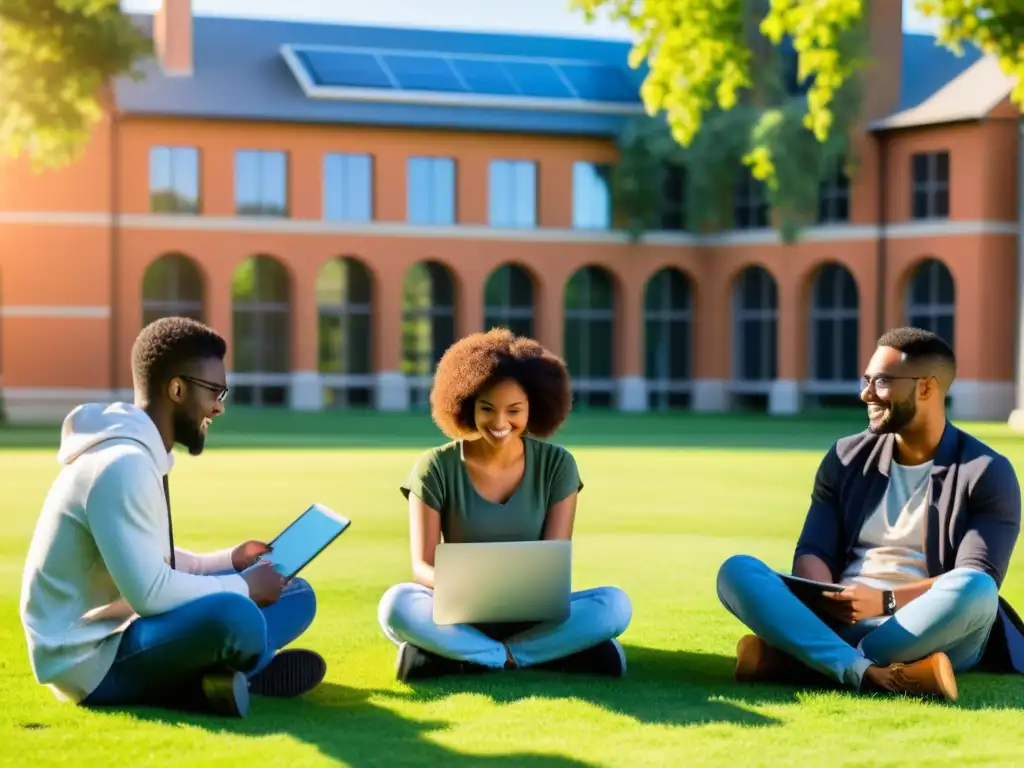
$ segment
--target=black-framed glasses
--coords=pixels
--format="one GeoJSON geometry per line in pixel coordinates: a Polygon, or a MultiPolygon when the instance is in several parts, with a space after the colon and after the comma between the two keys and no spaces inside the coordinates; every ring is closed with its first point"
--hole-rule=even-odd
{"type": "Polygon", "coordinates": [[[229,388],[223,385],[210,382],[197,378],[184,375],[180,375],[177,377],[215,393],[217,400],[223,402],[229,392],[229,388]]]}
{"type": "Polygon", "coordinates": [[[911,380],[915,381],[929,377],[915,376],[895,376],[887,374],[878,373],[873,375],[866,375],[862,377],[862,390],[874,389],[875,392],[882,392],[889,391],[894,381],[903,380],[911,380]]]}

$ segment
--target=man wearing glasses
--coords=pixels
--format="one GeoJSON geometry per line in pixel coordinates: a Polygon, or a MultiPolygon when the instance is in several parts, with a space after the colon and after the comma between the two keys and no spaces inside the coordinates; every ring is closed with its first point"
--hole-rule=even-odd
{"type": "Polygon", "coordinates": [[[273,696],[297,696],[318,685],[327,669],[321,656],[306,650],[277,651],[302,634],[314,619],[316,600],[310,585],[298,578],[286,584],[269,563],[256,561],[269,547],[254,540],[217,553],[199,555],[174,547],[168,476],[173,464],[172,447],[179,443],[194,457],[202,453],[209,424],[224,411],[226,342],[215,331],[189,318],[173,317],[156,320],[141,331],[132,349],[134,403],[88,404],[77,407],[64,420],[58,459],[63,466],[44,503],[28,554],[22,585],[21,614],[34,675],[60,698],[89,706],[151,705],[204,710],[244,717],[251,693],[273,696]]]}
{"type": "Polygon", "coordinates": [[[936,334],[916,328],[899,328],[882,335],[864,377],[861,399],[867,405],[868,429],[835,442],[820,464],[813,485],[810,507],[794,555],[792,576],[839,587],[834,591],[788,582],[755,557],[733,555],[720,569],[717,584],[720,601],[753,633],[738,641],[736,679],[803,683],[826,682],[865,691],[904,693],[957,700],[956,673],[982,667],[995,671],[1024,672],[1024,624],[999,594],[1021,526],[1021,493],[1015,472],[1008,459],[947,421],[944,400],[957,372],[953,350],[936,334]]]}

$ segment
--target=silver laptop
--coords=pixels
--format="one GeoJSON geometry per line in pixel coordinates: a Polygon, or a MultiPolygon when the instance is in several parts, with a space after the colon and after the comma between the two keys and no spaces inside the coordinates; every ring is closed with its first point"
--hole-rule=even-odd
{"type": "Polygon", "coordinates": [[[538,541],[459,544],[443,543],[438,546],[435,555],[435,576],[433,618],[438,625],[514,622],[561,622],[569,617],[571,588],[571,541],[563,540],[538,541]]]}

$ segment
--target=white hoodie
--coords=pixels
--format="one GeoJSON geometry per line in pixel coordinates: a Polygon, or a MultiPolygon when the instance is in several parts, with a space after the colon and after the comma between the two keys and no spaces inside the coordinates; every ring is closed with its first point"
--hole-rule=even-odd
{"type": "Polygon", "coordinates": [[[204,556],[175,550],[176,569],[170,569],[170,545],[163,477],[173,466],[173,456],[167,452],[156,426],[144,411],[126,403],[81,405],[71,412],[63,423],[58,460],[63,466],[44,502],[27,557],[23,577],[20,611],[34,675],[61,699],[79,702],[97,687],[113,663],[123,630],[136,618],[161,614],[204,596],[229,590],[248,597],[248,585],[239,574],[208,575],[232,569],[229,549],[204,556]]]}

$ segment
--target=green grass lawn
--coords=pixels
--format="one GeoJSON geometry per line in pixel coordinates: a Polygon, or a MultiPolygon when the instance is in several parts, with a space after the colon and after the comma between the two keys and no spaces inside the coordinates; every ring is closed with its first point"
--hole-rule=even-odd
{"type": "MultiPolygon", "coordinates": [[[[770,686],[738,685],[731,678],[735,644],[743,629],[716,601],[716,567],[732,553],[751,552],[777,567],[787,567],[806,507],[814,469],[833,438],[861,428],[860,414],[824,420],[677,416],[576,416],[557,439],[574,450],[586,487],[581,496],[574,553],[574,589],[614,583],[632,595],[635,618],[622,640],[631,662],[627,679],[611,681],[522,672],[407,686],[394,680],[394,649],[377,627],[376,602],[389,585],[409,578],[406,513],[398,487],[419,451],[443,440],[426,415],[230,414],[213,426],[208,453],[197,459],[181,454],[172,478],[177,542],[200,551],[273,535],[312,500],[320,501],[351,516],[354,525],[306,574],[319,594],[319,615],[302,643],[323,653],[330,665],[326,684],[305,699],[289,702],[254,700],[250,717],[243,721],[180,715],[170,711],[90,712],[60,703],[32,680],[17,611],[22,563],[41,500],[57,470],[53,450],[58,428],[0,430],[0,486],[5,494],[0,543],[0,764],[156,765],[389,766],[686,766],[1019,765],[1024,751],[1024,678],[962,675],[957,705],[770,686]]],[[[1024,443],[1000,425],[972,425],[973,430],[1024,467],[1024,443]]],[[[1003,594],[1024,608],[1024,565],[1017,565],[1003,594]]]]}

